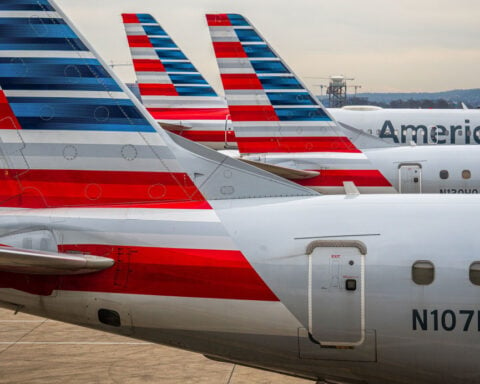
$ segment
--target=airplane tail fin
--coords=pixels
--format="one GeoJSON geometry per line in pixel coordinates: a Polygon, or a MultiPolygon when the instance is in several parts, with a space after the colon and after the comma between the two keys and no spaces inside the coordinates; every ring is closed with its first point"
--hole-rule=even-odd
{"type": "Polygon", "coordinates": [[[52,0],[23,0],[0,2],[0,109],[4,114],[0,121],[0,193],[0,206],[30,208],[74,206],[105,206],[126,204],[191,203],[202,206],[208,205],[207,200],[252,197],[310,195],[309,191],[268,174],[180,138],[173,140],[154,120],[100,58],[52,0]]]}
{"type": "Polygon", "coordinates": [[[214,90],[183,52],[154,18],[149,14],[122,14],[123,20],[141,96],[142,102],[152,116],[166,128],[186,138],[217,149],[224,148],[226,143],[236,144],[234,134],[229,123],[229,112],[224,99],[219,97],[214,90]]]}
{"type": "Polygon", "coordinates": [[[246,18],[237,14],[207,14],[207,21],[210,28],[214,49],[227,99],[240,153],[305,152],[360,152],[339,128],[325,109],[276,53],[246,18]]]}
{"type": "Polygon", "coordinates": [[[390,183],[382,174],[352,142],[323,106],[294,73],[246,18],[238,14],[215,14],[206,16],[212,37],[213,45],[228,103],[240,153],[245,154],[263,154],[272,158],[276,165],[316,172],[319,174],[296,180],[299,184],[311,187],[324,193],[342,193],[345,189],[345,183],[352,182],[364,192],[392,192],[393,188],[390,183]],[[288,162],[280,153],[295,153],[288,162]]]}

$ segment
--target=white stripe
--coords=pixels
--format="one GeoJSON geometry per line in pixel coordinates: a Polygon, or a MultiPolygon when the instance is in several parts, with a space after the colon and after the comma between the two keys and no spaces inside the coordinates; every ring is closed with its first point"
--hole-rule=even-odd
{"type": "Polygon", "coordinates": [[[71,91],[43,90],[37,91],[25,90],[5,90],[6,97],[24,97],[55,98],[86,98],[109,99],[130,99],[125,93],[121,92],[110,92],[88,91],[71,91]]]}
{"type": "Polygon", "coordinates": [[[144,138],[148,138],[149,142],[155,140],[155,145],[162,146],[167,146],[158,133],[154,132],[143,132],[140,134],[137,132],[131,132],[81,131],[59,130],[52,131],[50,130],[20,130],[10,130],[15,136],[21,135],[22,141],[26,144],[30,143],[39,144],[46,144],[50,143],[55,144],[81,144],[104,143],[114,145],[123,145],[127,143],[131,145],[149,145],[144,138]]]}
{"type": "Polygon", "coordinates": [[[159,72],[137,72],[137,79],[138,83],[143,84],[141,83],[152,84],[172,84],[172,82],[170,78],[167,73],[159,72]]]}
{"type": "Polygon", "coordinates": [[[205,100],[177,100],[181,96],[142,96],[142,102],[146,108],[170,108],[181,109],[186,108],[190,109],[193,108],[212,109],[227,108],[225,104],[220,101],[222,100],[213,100],[209,101],[205,100]]]}
{"type": "Polygon", "coordinates": [[[0,50],[0,57],[25,58],[76,58],[91,59],[95,59],[94,53],[83,51],[36,51],[30,50],[26,51],[16,50],[0,50]]]}
{"type": "Polygon", "coordinates": [[[223,74],[253,74],[256,72],[255,71],[251,66],[249,67],[240,67],[236,68],[228,67],[223,67],[219,66],[220,73],[223,74]]]}
{"type": "Polygon", "coordinates": [[[142,26],[139,24],[123,24],[125,25],[125,29],[127,36],[133,36],[146,35],[146,33],[142,26]]]}
{"type": "Polygon", "coordinates": [[[263,127],[268,129],[273,127],[278,128],[279,126],[286,127],[296,128],[301,127],[315,127],[324,128],[326,127],[337,128],[336,124],[331,121],[250,121],[240,121],[235,123],[235,127],[239,127],[241,128],[245,127],[258,128],[263,127]]]}
{"type": "MultiPolygon", "coordinates": [[[[300,153],[295,153],[294,160],[313,159],[319,160],[324,159],[333,159],[356,160],[365,160],[369,158],[363,153],[358,153],[336,152],[311,152],[306,153],[302,152],[300,153]]],[[[269,154],[265,156],[266,161],[267,160],[281,159],[285,158],[285,154],[269,154]]]]}
{"type": "Polygon", "coordinates": [[[247,106],[252,105],[271,105],[269,98],[265,94],[261,95],[262,94],[253,95],[227,94],[228,105],[243,105],[247,106]]]}
{"type": "Polygon", "coordinates": [[[35,17],[42,18],[46,18],[61,19],[61,17],[57,12],[47,11],[0,11],[0,18],[31,18],[35,17]]]}
{"type": "Polygon", "coordinates": [[[214,210],[208,209],[178,209],[144,208],[78,208],[74,209],[70,208],[57,208],[55,209],[30,210],[1,212],[3,216],[49,217],[53,215],[64,218],[93,219],[132,220],[144,220],[149,221],[153,220],[183,222],[221,222],[214,210]]]}
{"type": "MultiPolygon", "coordinates": [[[[361,195],[362,194],[380,194],[395,193],[399,193],[392,187],[357,187],[361,195]]],[[[310,186],[310,188],[318,192],[323,194],[327,194],[340,195],[345,194],[345,190],[343,186],[336,186],[332,187],[324,186],[318,187],[314,186],[310,186]]]]}
{"type": "Polygon", "coordinates": [[[226,38],[230,40],[227,41],[232,41],[229,39],[234,39],[238,41],[240,41],[239,40],[234,30],[229,27],[227,28],[229,29],[211,28],[210,27],[210,31],[212,40],[217,41],[221,41],[226,38]]]}

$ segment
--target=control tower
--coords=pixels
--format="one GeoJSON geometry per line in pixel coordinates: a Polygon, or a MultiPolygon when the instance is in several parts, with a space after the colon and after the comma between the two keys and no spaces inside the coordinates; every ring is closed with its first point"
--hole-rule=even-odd
{"type": "Polygon", "coordinates": [[[347,78],[341,74],[336,76],[330,76],[330,80],[329,84],[327,88],[327,94],[329,97],[329,108],[338,108],[342,107],[346,104],[347,100],[347,81],[355,79],[351,78],[347,78]]]}

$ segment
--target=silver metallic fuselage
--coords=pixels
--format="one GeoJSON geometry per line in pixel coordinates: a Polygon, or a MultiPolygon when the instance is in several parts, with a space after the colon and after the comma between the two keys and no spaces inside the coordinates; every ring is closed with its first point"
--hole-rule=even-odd
{"type": "MultiPolygon", "coordinates": [[[[202,232],[201,236],[230,239],[246,257],[251,265],[277,297],[278,301],[216,299],[106,292],[62,290],[62,278],[51,295],[30,294],[16,289],[0,288],[0,305],[59,320],[196,351],[212,357],[314,379],[325,378],[355,382],[362,379],[370,383],[480,383],[478,371],[480,288],[469,281],[469,266],[480,258],[480,244],[477,240],[480,201],[474,196],[372,196],[355,197],[335,196],[293,199],[287,198],[211,201],[218,219],[219,229],[202,232]],[[331,292],[315,285],[316,273],[315,265],[322,255],[307,255],[308,246],[317,241],[333,249],[337,243],[340,256],[344,244],[362,244],[361,265],[358,293],[362,306],[349,305],[348,292],[336,292],[335,305],[323,305],[331,292]],[[322,347],[315,343],[317,334],[334,327],[337,332],[344,325],[346,338],[352,332],[350,318],[358,318],[362,325],[361,337],[345,346],[322,347]],[[417,285],[412,280],[412,264],[420,260],[429,261],[435,266],[435,279],[431,285],[417,285]],[[95,313],[101,307],[117,311],[123,319],[121,329],[101,324],[95,313]],[[473,318],[466,330],[466,311],[473,311],[473,318]],[[452,311],[457,322],[452,328],[452,311]]],[[[141,216],[136,209],[117,208],[98,214],[99,209],[56,209],[4,211],[0,218],[1,238],[8,236],[13,232],[34,228],[51,231],[59,242],[74,238],[81,243],[93,242],[167,246],[170,237],[184,236],[186,246],[199,241],[198,227],[182,234],[175,226],[165,229],[160,212],[156,217],[141,216]]],[[[121,278],[128,286],[128,277],[121,278]]]]}

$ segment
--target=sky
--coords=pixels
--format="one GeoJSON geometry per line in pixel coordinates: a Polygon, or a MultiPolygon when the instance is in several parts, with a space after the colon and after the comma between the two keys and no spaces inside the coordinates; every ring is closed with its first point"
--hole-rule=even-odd
{"type": "MultiPolygon", "coordinates": [[[[219,93],[223,93],[204,15],[208,13],[241,13],[249,19],[295,72],[300,76],[315,93],[320,94],[319,84],[327,84],[330,75],[344,75],[355,79],[350,84],[363,86],[358,92],[433,92],[454,89],[480,88],[480,1],[474,0],[338,0],[204,0],[56,0],[58,4],[106,61],[118,64],[129,64],[131,60],[120,15],[122,13],[151,13],[219,93]]],[[[114,69],[123,81],[132,83],[135,79],[132,66],[118,66],[114,69]]]]}

